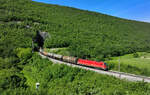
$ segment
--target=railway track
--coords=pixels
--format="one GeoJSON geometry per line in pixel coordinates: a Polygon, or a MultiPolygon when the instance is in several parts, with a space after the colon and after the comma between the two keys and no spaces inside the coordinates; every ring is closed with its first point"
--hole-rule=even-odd
{"type": "Polygon", "coordinates": [[[54,63],[65,64],[69,66],[81,68],[87,70],[89,70],[102,74],[113,76],[117,78],[124,79],[130,81],[141,81],[150,83],[150,77],[143,76],[132,74],[121,72],[115,71],[109,70],[111,71],[105,71],[97,69],[92,68],[79,65],[73,64],[72,64],[65,62],[55,59],[45,56],[40,53],[38,54],[43,58],[47,58],[54,63]]]}

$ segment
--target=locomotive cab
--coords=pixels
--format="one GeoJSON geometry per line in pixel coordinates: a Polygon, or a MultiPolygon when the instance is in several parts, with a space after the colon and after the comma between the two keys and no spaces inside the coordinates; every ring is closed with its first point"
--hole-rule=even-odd
{"type": "Polygon", "coordinates": [[[106,72],[108,69],[107,63],[104,62],[103,67],[103,68],[106,72]]]}

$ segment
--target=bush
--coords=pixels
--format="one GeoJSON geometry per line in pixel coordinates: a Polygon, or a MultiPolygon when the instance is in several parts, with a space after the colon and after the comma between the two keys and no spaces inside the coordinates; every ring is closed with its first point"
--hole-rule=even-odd
{"type": "Polygon", "coordinates": [[[134,53],[133,56],[134,58],[138,58],[139,56],[139,54],[138,53],[134,53]]]}
{"type": "Polygon", "coordinates": [[[17,48],[15,51],[16,55],[22,60],[29,59],[32,55],[32,49],[30,48],[17,48]]]}

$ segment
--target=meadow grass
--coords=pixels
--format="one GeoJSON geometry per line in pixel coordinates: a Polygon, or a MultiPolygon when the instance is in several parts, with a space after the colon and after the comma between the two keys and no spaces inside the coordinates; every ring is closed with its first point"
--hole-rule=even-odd
{"type": "Polygon", "coordinates": [[[105,61],[108,65],[110,70],[118,70],[118,65],[120,61],[120,71],[123,72],[131,73],[141,75],[150,76],[150,53],[144,52],[136,52],[138,53],[131,54],[127,54],[123,56],[115,57],[108,58],[107,61],[105,61]]]}
{"type": "Polygon", "coordinates": [[[65,48],[52,48],[54,49],[45,48],[44,51],[58,54],[69,56],[71,55],[69,52],[67,47],[63,47],[65,48]]]}

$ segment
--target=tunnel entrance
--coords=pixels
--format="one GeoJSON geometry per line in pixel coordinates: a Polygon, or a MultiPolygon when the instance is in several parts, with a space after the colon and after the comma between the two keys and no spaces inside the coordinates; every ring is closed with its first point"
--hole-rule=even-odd
{"type": "Polygon", "coordinates": [[[45,39],[51,36],[49,34],[48,32],[37,31],[36,34],[37,35],[33,38],[32,39],[32,50],[35,51],[39,51],[40,48],[43,49],[45,39]]]}

